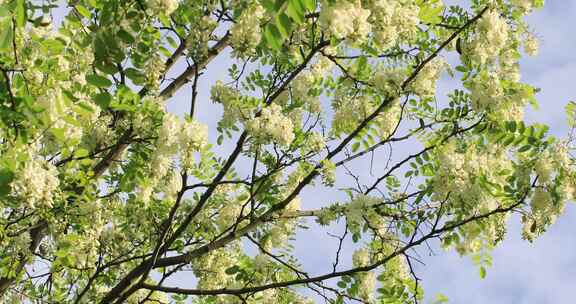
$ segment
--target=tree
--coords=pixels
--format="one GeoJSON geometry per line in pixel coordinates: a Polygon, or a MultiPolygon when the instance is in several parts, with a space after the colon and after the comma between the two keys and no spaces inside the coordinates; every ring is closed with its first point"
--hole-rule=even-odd
{"type": "Polygon", "coordinates": [[[523,237],[529,241],[546,231],[574,195],[575,173],[568,153],[570,143],[547,135],[547,126],[523,122],[524,107],[536,104],[536,88],[519,80],[520,54],[536,55],[539,43],[523,16],[543,5],[543,0],[474,0],[466,6],[446,6],[439,0],[182,0],[108,0],[42,1],[4,0],[0,2],[0,139],[0,294],[7,302],[70,303],[183,303],[190,299],[195,303],[309,303],[308,294],[335,303],[417,303],[424,295],[413,267],[413,252],[432,239],[478,261],[482,277],[490,263],[489,253],[506,235],[506,219],[516,213],[524,225],[523,237]],[[293,237],[306,237],[307,227],[324,232],[340,228],[337,251],[326,260],[331,269],[319,275],[302,268],[294,252],[293,237]],[[213,60],[224,57],[228,75],[210,87],[200,85],[203,75],[212,69],[225,70],[213,60]],[[341,199],[331,202],[320,196],[300,209],[302,191],[321,191],[337,194],[341,199]],[[199,92],[207,90],[224,115],[210,127],[201,121],[216,117],[207,100],[198,99],[199,92]],[[450,92],[437,92],[436,85],[441,76],[459,79],[460,87],[450,92]],[[166,103],[186,104],[186,113],[169,113],[166,103]],[[192,278],[177,287],[171,278],[180,272],[192,278]],[[353,242],[358,248],[351,256],[342,247],[353,242]],[[190,100],[174,94],[190,90],[190,100]]]}

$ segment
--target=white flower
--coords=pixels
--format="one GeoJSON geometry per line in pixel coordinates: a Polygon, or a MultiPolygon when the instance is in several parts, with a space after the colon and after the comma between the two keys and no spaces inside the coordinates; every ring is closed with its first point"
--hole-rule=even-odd
{"type": "Polygon", "coordinates": [[[527,13],[531,11],[536,5],[535,0],[510,0],[510,3],[515,6],[523,12],[523,13],[527,13]]]}
{"type": "Polygon", "coordinates": [[[431,61],[427,63],[414,79],[410,85],[414,93],[422,97],[433,97],[436,92],[436,85],[441,73],[449,66],[443,58],[438,57],[431,61]]]}
{"type": "Polygon", "coordinates": [[[374,42],[379,49],[384,50],[396,45],[401,40],[411,41],[416,36],[418,28],[417,27],[420,21],[418,17],[419,13],[419,6],[410,0],[406,1],[375,0],[369,2],[371,6],[369,8],[372,13],[368,21],[372,24],[373,32],[374,42]]]}
{"type": "Polygon", "coordinates": [[[379,134],[382,139],[387,139],[394,132],[400,121],[401,116],[402,112],[402,109],[399,98],[396,98],[390,102],[390,103],[377,117],[375,121],[379,128],[379,134]]]}
{"type": "Polygon", "coordinates": [[[318,132],[311,131],[308,135],[306,139],[306,144],[304,148],[308,151],[315,152],[320,152],[326,145],[325,139],[324,139],[323,135],[318,132]]]}
{"type": "Polygon", "coordinates": [[[387,68],[377,72],[374,77],[373,81],[379,90],[383,93],[388,96],[392,95],[396,95],[399,90],[401,85],[405,78],[405,70],[398,68],[387,68]]]}
{"type": "Polygon", "coordinates": [[[144,72],[146,76],[147,83],[152,90],[157,90],[159,86],[160,82],[160,78],[161,78],[165,69],[165,64],[163,60],[157,55],[152,55],[147,61],[144,67],[144,72]]]}
{"type": "Polygon", "coordinates": [[[366,301],[367,301],[371,300],[372,294],[376,285],[376,274],[372,271],[368,271],[370,272],[363,273],[361,274],[360,279],[360,284],[359,291],[360,297],[366,301]]]}
{"type": "Polygon", "coordinates": [[[236,55],[241,58],[252,54],[259,43],[261,39],[262,31],[260,24],[265,14],[265,10],[258,2],[254,2],[245,9],[240,16],[237,21],[232,27],[230,31],[231,34],[230,41],[236,55]]]}
{"type": "Polygon", "coordinates": [[[281,107],[275,104],[272,104],[262,110],[260,117],[253,119],[246,123],[247,130],[260,142],[265,143],[274,142],[286,147],[290,145],[294,138],[293,127],[292,121],[282,113],[281,107]]]}
{"type": "Polygon", "coordinates": [[[362,249],[356,250],[353,255],[353,266],[356,267],[362,267],[366,266],[370,264],[370,253],[367,249],[363,248],[362,249]]]}
{"type": "Polygon", "coordinates": [[[181,150],[183,167],[188,169],[191,168],[194,162],[194,152],[197,152],[207,145],[208,139],[208,128],[207,126],[196,121],[190,121],[183,124],[181,131],[179,135],[179,139],[181,150]]]}
{"type": "Polygon", "coordinates": [[[526,39],[525,38],[524,45],[524,52],[530,56],[537,56],[539,51],[539,42],[535,35],[531,34],[530,33],[526,39]]]}
{"type": "Polygon", "coordinates": [[[470,44],[465,46],[466,51],[472,60],[476,61],[482,64],[492,60],[500,54],[500,53],[507,45],[509,34],[509,27],[505,19],[501,17],[499,12],[493,9],[486,12],[479,21],[477,25],[477,35],[470,44]]]}
{"type": "Polygon", "coordinates": [[[360,96],[356,98],[351,98],[347,96],[338,97],[340,96],[334,98],[332,106],[333,106],[335,112],[332,121],[332,126],[331,133],[336,136],[339,136],[344,133],[345,134],[352,132],[358,125],[361,122],[369,116],[376,109],[367,96],[360,96]]]}
{"type": "Polygon", "coordinates": [[[549,192],[545,191],[542,187],[538,187],[535,191],[532,199],[531,206],[531,207],[534,213],[535,212],[546,211],[552,203],[552,198],[549,192]]]}
{"type": "Polygon", "coordinates": [[[336,180],[336,176],[335,172],[336,168],[335,164],[329,160],[325,159],[321,161],[321,164],[320,171],[322,178],[323,184],[327,186],[333,186],[336,180]]]}
{"type": "Polygon", "coordinates": [[[242,118],[242,114],[240,110],[240,95],[238,91],[234,89],[224,85],[221,81],[217,81],[215,85],[211,89],[211,101],[222,104],[224,108],[222,120],[218,123],[225,128],[230,128],[236,124],[236,122],[242,118]]]}
{"type": "Polygon", "coordinates": [[[340,0],[330,4],[328,1],[323,1],[319,19],[321,26],[324,28],[337,38],[341,39],[346,38],[355,43],[362,42],[370,32],[371,26],[367,19],[370,15],[370,10],[362,8],[360,0],[347,1],[345,0],[340,0]]]}
{"type": "Polygon", "coordinates": [[[155,13],[159,14],[162,13],[166,15],[167,16],[171,15],[178,7],[180,3],[176,0],[148,0],[147,3],[148,7],[152,9],[155,13]]]}
{"type": "Polygon", "coordinates": [[[58,188],[59,184],[58,173],[55,167],[50,163],[40,160],[33,160],[33,159],[26,162],[23,167],[15,173],[14,180],[10,183],[11,195],[22,199],[29,207],[34,208],[39,206],[51,208],[54,202],[53,197],[54,193],[58,188]]]}
{"type": "Polygon", "coordinates": [[[472,97],[472,104],[474,109],[478,111],[493,108],[499,105],[503,96],[503,89],[500,83],[500,79],[498,73],[483,71],[472,79],[470,85],[470,89],[472,97]]]}
{"type": "Polygon", "coordinates": [[[177,172],[173,171],[172,171],[166,179],[164,187],[164,192],[166,196],[171,198],[176,196],[178,192],[182,189],[182,177],[177,172]]]}

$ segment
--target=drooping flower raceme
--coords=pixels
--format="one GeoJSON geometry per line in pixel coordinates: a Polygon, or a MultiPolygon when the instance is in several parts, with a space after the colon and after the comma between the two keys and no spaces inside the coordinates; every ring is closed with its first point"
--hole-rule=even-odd
{"type": "Polygon", "coordinates": [[[159,14],[164,14],[167,16],[171,15],[174,11],[178,8],[179,4],[178,0],[147,0],[147,4],[148,6],[154,13],[159,14]]]}
{"type": "Polygon", "coordinates": [[[282,146],[288,147],[294,138],[293,127],[292,121],[282,113],[282,108],[275,104],[263,108],[260,116],[251,120],[246,123],[247,130],[253,135],[256,140],[262,143],[277,143],[282,146]]]}
{"type": "Polygon", "coordinates": [[[55,167],[50,163],[40,160],[31,159],[24,164],[23,168],[17,171],[10,185],[11,191],[11,195],[20,199],[31,208],[40,207],[44,207],[48,208],[52,207],[54,197],[59,185],[58,173],[55,167]]]}
{"type": "Polygon", "coordinates": [[[470,44],[465,47],[466,52],[472,60],[481,64],[494,60],[507,45],[507,43],[509,36],[509,27],[505,19],[501,17],[499,12],[495,10],[488,10],[479,21],[477,27],[477,34],[470,43],[470,44]]]}
{"type": "Polygon", "coordinates": [[[337,0],[332,3],[325,1],[322,2],[322,8],[319,19],[322,26],[333,35],[337,38],[342,39],[348,39],[353,43],[358,43],[363,41],[369,33],[371,28],[368,19],[370,15],[370,11],[362,7],[361,0],[337,0]]]}
{"type": "Polygon", "coordinates": [[[418,18],[419,12],[419,7],[413,0],[403,1],[375,0],[368,2],[371,13],[369,21],[373,28],[373,37],[375,46],[382,51],[395,45],[401,41],[411,41],[416,35],[418,29],[417,26],[421,20],[418,18]]]}
{"type": "Polygon", "coordinates": [[[265,9],[256,1],[255,1],[247,7],[242,13],[230,31],[231,37],[231,44],[234,49],[234,53],[240,58],[251,55],[254,51],[256,47],[260,42],[262,34],[262,30],[260,24],[265,15],[265,9]]]}
{"type": "Polygon", "coordinates": [[[530,56],[537,56],[539,51],[539,43],[536,36],[533,34],[528,34],[524,42],[524,51],[530,56]]]}

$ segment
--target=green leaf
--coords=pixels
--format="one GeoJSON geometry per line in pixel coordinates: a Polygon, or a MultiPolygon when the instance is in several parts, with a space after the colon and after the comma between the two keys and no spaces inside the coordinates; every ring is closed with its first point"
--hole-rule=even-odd
{"type": "Polygon", "coordinates": [[[447,303],[449,300],[446,296],[442,294],[438,294],[436,297],[436,298],[433,303],[434,304],[438,304],[447,303]]]}
{"type": "Polygon", "coordinates": [[[139,85],[140,85],[146,82],[146,79],[145,75],[138,70],[133,68],[127,68],[124,72],[125,74],[134,84],[139,85]]]}
{"type": "Polygon", "coordinates": [[[468,71],[469,70],[465,68],[467,67],[461,66],[457,66],[455,69],[460,72],[464,73],[468,71]]]}
{"type": "Polygon", "coordinates": [[[229,275],[232,275],[238,272],[240,269],[237,265],[233,265],[235,266],[230,267],[225,270],[225,273],[229,275]]]}
{"type": "Polygon", "coordinates": [[[25,0],[18,0],[16,6],[15,15],[16,25],[19,29],[20,28],[24,26],[26,22],[26,4],[25,0]]]}
{"type": "Polygon", "coordinates": [[[10,170],[6,169],[2,169],[1,171],[0,169],[0,197],[8,195],[10,193],[10,189],[9,184],[12,182],[14,175],[10,170]]]}
{"type": "Polygon", "coordinates": [[[531,149],[531,146],[530,145],[526,145],[522,147],[517,151],[521,153],[522,153],[527,151],[531,149]]]}
{"type": "Polygon", "coordinates": [[[91,14],[89,10],[85,7],[80,4],[79,4],[75,6],[75,7],[79,14],[80,14],[84,17],[88,19],[91,19],[91,14]]]}
{"type": "Polygon", "coordinates": [[[435,6],[425,5],[420,7],[419,16],[420,19],[423,23],[434,24],[440,23],[442,21],[442,17],[439,15],[441,14],[443,10],[443,6],[441,5],[435,6]]]}
{"type": "Polygon", "coordinates": [[[109,106],[112,98],[110,94],[107,92],[103,92],[105,93],[100,93],[94,96],[94,99],[95,103],[99,105],[102,109],[106,110],[109,106]]]}
{"type": "Polygon", "coordinates": [[[135,41],[131,34],[123,29],[120,29],[117,34],[120,39],[127,44],[133,44],[135,41]]]}
{"type": "Polygon", "coordinates": [[[305,10],[303,5],[300,0],[288,0],[288,5],[286,10],[286,14],[294,20],[295,22],[300,23],[304,22],[305,18],[305,10]]]}
{"type": "Polygon", "coordinates": [[[268,43],[268,45],[277,50],[281,49],[283,41],[282,37],[279,31],[274,24],[268,24],[266,27],[264,34],[265,38],[268,43]]]}
{"type": "Polygon", "coordinates": [[[0,51],[10,49],[12,44],[12,37],[13,35],[12,24],[11,20],[8,19],[3,22],[0,22],[0,51]]]}
{"type": "Polygon", "coordinates": [[[11,13],[6,4],[2,4],[4,5],[0,5],[0,18],[7,17],[11,15],[11,13]]]}
{"type": "Polygon", "coordinates": [[[88,150],[83,148],[79,148],[78,150],[74,151],[74,157],[79,158],[85,157],[89,155],[89,151],[88,150]]]}
{"type": "Polygon", "coordinates": [[[316,9],[316,0],[301,0],[301,2],[307,11],[312,12],[316,9]]]}
{"type": "Polygon", "coordinates": [[[64,121],[74,126],[82,128],[84,126],[77,120],[73,117],[68,115],[65,115],[61,117],[64,121]]]}
{"type": "Polygon", "coordinates": [[[486,276],[486,271],[485,267],[481,266],[479,270],[479,272],[481,279],[484,279],[486,276]]]}
{"type": "Polygon", "coordinates": [[[92,74],[90,75],[86,75],[85,80],[89,83],[97,87],[103,88],[107,88],[111,86],[112,82],[108,79],[105,77],[96,74],[92,74]]]}
{"type": "Polygon", "coordinates": [[[95,64],[95,67],[99,70],[107,74],[112,75],[118,72],[119,71],[117,66],[109,62],[100,62],[95,64]]]}
{"type": "Polygon", "coordinates": [[[282,39],[285,39],[289,34],[291,30],[291,26],[292,24],[289,17],[285,14],[281,14],[276,17],[276,21],[275,24],[280,33],[282,37],[282,39]]]}

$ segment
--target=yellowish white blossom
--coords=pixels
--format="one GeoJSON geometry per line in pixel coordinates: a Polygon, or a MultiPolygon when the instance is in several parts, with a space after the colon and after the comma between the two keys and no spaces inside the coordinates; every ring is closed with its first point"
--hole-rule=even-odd
{"type": "Polygon", "coordinates": [[[415,78],[410,85],[415,94],[424,97],[433,97],[436,92],[436,84],[442,72],[448,68],[448,64],[446,62],[443,58],[438,57],[433,60],[425,65],[415,78]]]}
{"type": "Polygon", "coordinates": [[[321,26],[324,28],[335,37],[341,39],[348,39],[353,43],[359,43],[363,41],[370,32],[371,26],[368,20],[371,11],[363,8],[360,0],[338,0],[333,2],[323,1],[321,7],[322,7],[319,18],[321,26]]]}
{"type": "Polygon", "coordinates": [[[154,13],[159,14],[164,14],[167,16],[171,15],[174,11],[178,8],[179,4],[178,0],[147,0],[147,2],[146,2],[148,6],[154,13]]]}
{"type": "Polygon", "coordinates": [[[336,167],[334,163],[329,160],[325,159],[321,161],[321,165],[320,170],[322,178],[323,184],[327,186],[333,186],[336,180],[336,167]]]}
{"type": "Polygon", "coordinates": [[[509,34],[509,27],[504,18],[502,18],[497,10],[490,9],[482,16],[477,25],[477,31],[476,36],[465,48],[466,52],[472,60],[481,64],[494,60],[507,45],[509,34]]]}
{"type": "Polygon", "coordinates": [[[20,199],[31,208],[42,207],[51,208],[54,202],[55,193],[58,189],[59,184],[58,173],[55,167],[51,164],[43,160],[29,159],[20,170],[16,171],[13,181],[10,184],[11,195],[20,199]]]}
{"type": "Polygon", "coordinates": [[[265,10],[257,1],[253,1],[246,9],[245,8],[237,21],[232,27],[230,31],[231,36],[230,40],[234,50],[234,53],[239,57],[243,57],[251,55],[254,51],[256,47],[260,42],[262,34],[262,29],[260,24],[265,15],[265,10]]]}
{"type": "Polygon", "coordinates": [[[524,52],[530,56],[537,56],[539,51],[539,42],[537,38],[534,34],[528,34],[528,35],[524,41],[524,52]]]}
{"type": "Polygon", "coordinates": [[[247,130],[259,141],[263,143],[276,143],[287,148],[294,139],[293,126],[292,121],[282,113],[282,108],[275,104],[263,108],[260,116],[253,119],[246,123],[247,130]]]}
{"type": "Polygon", "coordinates": [[[413,0],[403,1],[373,0],[368,2],[371,13],[369,21],[373,29],[374,43],[379,49],[384,50],[389,48],[397,44],[402,40],[407,41],[413,40],[416,35],[418,29],[417,27],[420,21],[418,17],[420,9],[413,0]]]}

